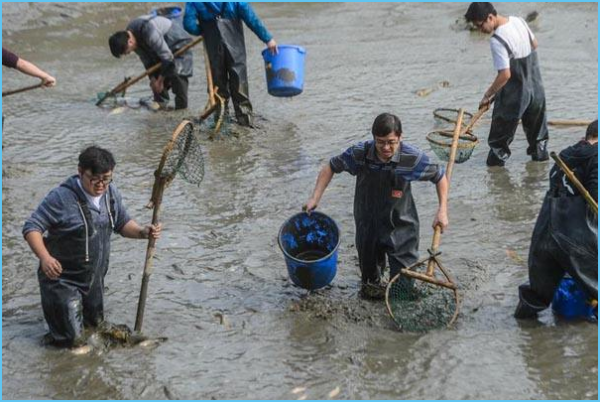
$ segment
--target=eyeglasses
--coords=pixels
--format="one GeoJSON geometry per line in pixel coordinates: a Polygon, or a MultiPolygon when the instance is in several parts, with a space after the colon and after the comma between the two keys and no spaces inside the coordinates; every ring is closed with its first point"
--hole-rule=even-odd
{"type": "Polygon", "coordinates": [[[110,184],[113,180],[112,174],[111,176],[105,176],[101,177],[97,176],[93,176],[86,173],[83,174],[89,179],[89,180],[92,185],[95,185],[101,183],[104,185],[106,185],[110,184]]]}
{"type": "Polygon", "coordinates": [[[384,140],[380,140],[376,139],[375,142],[377,146],[384,147],[388,146],[393,147],[399,144],[400,141],[398,140],[390,140],[386,141],[384,140]]]}

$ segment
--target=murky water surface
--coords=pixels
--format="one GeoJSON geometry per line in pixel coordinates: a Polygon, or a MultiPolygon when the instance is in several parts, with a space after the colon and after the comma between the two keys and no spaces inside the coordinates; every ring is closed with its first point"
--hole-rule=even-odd
{"type": "MultiPolygon", "coordinates": [[[[163,206],[164,235],[159,242],[144,323],[145,334],[170,338],[157,348],[112,349],[75,357],[69,352],[39,346],[45,330],[35,272],[37,263],[20,235],[23,222],[49,190],[76,171],[76,157],[83,147],[94,143],[112,149],[117,159],[116,180],[134,217],[145,223],[152,218],[145,206],[162,148],[181,118],[196,114],[206,103],[204,67],[198,50],[188,112],[162,113],[129,109],[113,114],[92,104],[97,93],[115,85],[126,75],[139,75],[141,65],[134,56],[119,61],[110,57],[107,36],[148,9],[151,4],[2,3],[3,44],[57,76],[58,88],[5,97],[2,163],[2,346],[3,398],[232,398],[390,398],[597,399],[597,325],[557,322],[549,311],[536,323],[518,324],[511,316],[517,301],[517,286],[525,280],[530,235],[547,186],[548,163],[529,163],[523,131],[519,129],[507,169],[485,168],[488,116],[476,131],[483,141],[468,162],[455,167],[450,197],[451,226],[442,239],[443,260],[462,287],[463,307],[455,328],[421,335],[397,333],[382,304],[359,300],[352,206],[354,179],[347,174],[335,178],[321,203],[321,210],[336,219],[342,231],[338,273],[331,288],[311,295],[291,285],[275,237],[284,220],[298,211],[312,189],[319,166],[353,142],[366,138],[375,115],[387,110],[401,116],[407,141],[428,150],[425,134],[440,126],[431,115],[439,107],[475,109],[482,93],[494,77],[487,38],[456,25],[468,3],[308,4],[255,4],[255,8],[279,42],[307,47],[305,92],[292,100],[268,97],[261,57],[262,44],[247,30],[250,89],[261,127],[252,131],[235,128],[232,135],[212,141],[203,136],[207,176],[199,189],[177,180],[166,190],[163,206]]],[[[550,119],[595,119],[597,114],[597,5],[569,3],[502,3],[501,13],[523,16],[537,9],[540,17],[532,26],[540,41],[540,57],[550,119]]],[[[106,314],[109,321],[133,326],[146,243],[115,238],[106,289],[106,314]]],[[[413,187],[422,221],[421,248],[425,251],[431,240],[430,224],[437,204],[434,186],[421,182],[413,187]]],[[[551,148],[558,151],[582,138],[585,128],[551,128],[551,148]]],[[[3,90],[30,85],[32,80],[3,68],[3,90]]],[[[150,91],[143,82],[131,89],[130,96],[142,97],[150,91]]]]}

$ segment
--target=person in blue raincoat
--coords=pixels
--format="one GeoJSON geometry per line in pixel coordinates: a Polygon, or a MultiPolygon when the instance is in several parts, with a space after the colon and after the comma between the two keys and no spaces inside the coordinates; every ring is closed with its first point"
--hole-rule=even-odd
{"type": "Polygon", "coordinates": [[[469,6],[465,19],[475,25],[481,32],[492,35],[490,42],[494,66],[497,74],[493,82],[486,91],[479,105],[480,109],[494,102],[491,126],[488,141],[490,148],[487,160],[487,166],[504,166],[511,154],[509,146],[514,139],[516,130],[521,120],[528,143],[527,153],[533,161],[543,161],[548,160],[547,144],[549,139],[546,116],[546,99],[541,77],[537,53],[538,42],[526,22],[521,18],[511,16],[507,17],[499,15],[491,3],[475,2],[469,6]]]}
{"type": "Polygon", "coordinates": [[[244,2],[188,2],[185,9],[184,24],[185,30],[191,34],[203,36],[210,63],[214,84],[218,89],[218,94],[227,101],[231,98],[233,104],[237,121],[241,125],[253,127],[253,109],[249,98],[248,77],[246,63],[246,49],[242,22],[244,22],[268,48],[272,54],[277,54],[277,43],[248,3],[244,2]]]}
{"type": "Polygon", "coordinates": [[[334,157],[321,169],[313,193],[302,209],[310,212],[317,207],[323,194],[334,175],[345,171],[356,177],[354,204],[354,216],[356,228],[356,246],[358,253],[362,282],[361,293],[363,297],[377,299],[383,298],[385,289],[381,282],[386,254],[389,262],[391,278],[418,261],[419,229],[419,218],[412,194],[411,181],[429,181],[435,184],[438,197],[439,206],[432,227],[440,226],[443,230],[448,226],[447,205],[448,182],[443,167],[433,163],[425,153],[416,147],[402,141],[402,127],[400,119],[392,114],[384,113],[376,117],[372,127],[373,140],[356,144],[340,155],[334,157]]]}
{"type": "Polygon", "coordinates": [[[47,341],[57,346],[75,347],[84,343],[83,332],[84,327],[97,327],[104,319],[104,280],[109,266],[110,236],[114,232],[128,238],[138,239],[159,238],[162,225],[141,226],[131,219],[122,202],[122,198],[113,181],[115,161],[111,153],[104,149],[93,146],[84,150],[79,156],[78,174],[70,177],[63,183],[48,194],[24,225],[22,233],[30,247],[39,260],[38,278],[44,316],[50,331],[47,341]]]}
{"type": "MultiPolygon", "coordinates": [[[[570,275],[587,295],[589,299],[597,301],[598,297],[598,229],[597,216],[587,204],[584,198],[556,164],[551,170],[549,175],[550,187],[545,197],[533,231],[528,262],[529,272],[529,282],[518,287],[520,300],[514,314],[517,319],[528,319],[535,318],[539,312],[546,309],[552,301],[556,290],[566,273],[570,275]]],[[[598,122],[596,119],[587,129],[585,139],[560,152],[560,157],[574,174],[596,202],[598,198],[598,122]]]]}

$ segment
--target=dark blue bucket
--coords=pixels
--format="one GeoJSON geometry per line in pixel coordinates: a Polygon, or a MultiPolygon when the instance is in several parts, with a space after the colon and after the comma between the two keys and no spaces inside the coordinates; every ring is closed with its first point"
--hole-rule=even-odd
{"type": "Polygon", "coordinates": [[[265,63],[265,67],[268,91],[269,94],[276,97],[292,97],[298,95],[303,91],[304,79],[304,64],[306,52],[304,48],[298,46],[288,45],[278,45],[278,55],[272,55],[268,49],[263,50],[262,54],[265,63]]]}
{"type": "Polygon", "coordinates": [[[591,320],[597,320],[597,311],[596,306],[590,305],[588,297],[575,280],[570,277],[564,277],[560,283],[555,293],[552,303],[552,308],[555,313],[567,319],[574,319],[579,318],[591,320]]]}
{"type": "Polygon", "coordinates": [[[297,214],[288,219],[282,226],[279,232],[278,243],[284,255],[289,275],[293,283],[305,289],[314,290],[322,288],[328,285],[336,275],[337,263],[337,252],[340,241],[339,228],[333,219],[322,213],[314,211],[310,215],[303,213],[297,214]]]}
{"type": "Polygon", "coordinates": [[[151,10],[150,15],[155,16],[162,16],[170,19],[182,25],[183,25],[183,11],[181,7],[175,6],[169,6],[165,7],[155,8],[151,10]]]}

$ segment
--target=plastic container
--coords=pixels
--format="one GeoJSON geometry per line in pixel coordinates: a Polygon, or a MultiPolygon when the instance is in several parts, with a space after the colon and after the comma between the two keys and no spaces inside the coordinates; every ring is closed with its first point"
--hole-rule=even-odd
{"type": "Polygon", "coordinates": [[[273,96],[278,97],[292,97],[302,93],[304,84],[304,67],[306,51],[302,47],[291,45],[278,45],[278,55],[272,55],[268,49],[263,50],[262,54],[264,59],[268,93],[273,96]]]}
{"type": "Polygon", "coordinates": [[[155,8],[151,10],[150,15],[155,16],[162,16],[170,19],[174,21],[183,26],[183,11],[181,7],[177,6],[169,6],[163,7],[155,8]]]}
{"type": "Polygon", "coordinates": [[[315,211],[310,214],[304,213],[297,214],[288,219],[282,226],[279,232],[278,243],[284,255],[289,276],[293,283],[305,289],[312,290],[320,289],[330,284],[336,274],[340,235],[338,226],[332,218],[320,212],[315,211]]]}
{"type": "Polygon", "coordinates": [[[552,303],[552,308],[555,313],[566,319],[578,319],[597,320],[597,307],[591,304],[586,294],[577,283],[575,280],[570,277],[564,277],[561,281],[555,293],[552,303]]]}

